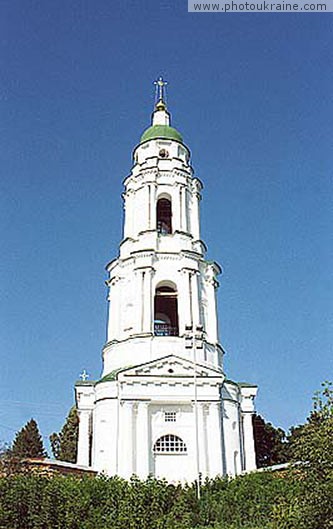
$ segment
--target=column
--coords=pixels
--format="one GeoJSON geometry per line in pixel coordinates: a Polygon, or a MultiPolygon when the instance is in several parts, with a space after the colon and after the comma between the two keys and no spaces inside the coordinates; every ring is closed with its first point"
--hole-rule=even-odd
{"type": "Polygon", "coordinates": [[[149,438],[148,410],[149,405],[148,402],[139,402],[137,411],[136,434],[136,455],[135,453],[136,461],[136,468],[137,474],[140,479],[147,479],[149,472],[149,459],[150,455],[149,438]]]}
{"type": "Polygon", "coordinates": [[[110,305],[109,309],[108,332],[107,341],[111,341],[117,337],[119,332],[119,313],[120,315],[119,305],[120,301],[119,296],[119,277],[115,277],[111,279],[111,285],[109,294],[109,298],[110,305]]]}
{"type": "Polygon", "coordinates": [[[133,288],[135,293],[132,297],[133,303],[133,312],[134,316],[133,320],[134,332],[137,334],[143,332],[143,298],[144,290],[143,292],[144,282],[144,269],[134,269],[135,277],[133,284],[133,288]]]}
{"type": "Polygon", "coordinates": [[[120,433],[119,458],[118,467],[120,476],[129,479],[133,473],[133,403],[130,401],[122,401],[120,407],[120,433]]]}
{"type": "Polygon", "coordinates": [[[193,326],[199,325],[200,323],[200,313],[199,300],[199,296],[198,279],[199,281],[198,273],[194,270],[191,274],[191,280],[192,302],[192,308],[193,322],[193,326]]]}
{"type": "Polygon", "coordinates": [[[133,236],[133,205],[134,191],[132,190],[128,190],[127,192],[123,194],[124,202],[124,238],[130,237],[133,236]]]}
{"type": "Polygon", "coordinates": [[[148,229],[148,186],[144,186],[140,188],[135,192],[135,202],[133,205],[133,233],[135,236],[140,232],[148,229]]]}
{"type": "Polygon", "coordinates": [[[186,226],[185,230],[186,232],[190,232],[190,210],[189,206],[190,202],[190,195],[188,187],[186,186],[184,189],[184,197],[185,217],[185,226],[186,226]]]}
{"type": "Polygon", "coordinates": [[[148,181],[144,186],[145,192],[145,205],[143,210],[141,213],[141,215],[144,211],[144,221],[143,230],[150,230],[151,228],[151,185],[148,181]]]}
{"type": "Polygon", "coordinates": [[[157,228],[156,215],[156,185],[155,183],[151,183],[149,184],[150,190],[150,202],[149,206],[150,210],[150,225],[149,229],[154,230],[157,228]]]}
{"type": "Polygon", "coordinates": [[[172,189],[172,230],[173,234],[176,230],[181,230],[181,212],[180,191],[180,187],[178,184],[176,187],[172,189]]]}
{"type": "Polygon", "coordinates": [[[77,465],[89,466],[89,456],[90,448],[89,444],[90,436],[90,414],[91,414],[90,410],[78,410],[79,420],[79,433],[78,438],[77,461],[77,465]]]}
{"type": "Polygon", "coordinates": [[[152,309],[153,311],[152,302],[152,278],[153,268],[148,268],[144,270],[143,289],[143,332],[149,333],[152,332],[152,324],[153,318],[152,309]]]}
{"type": "Polygon", "coordinates": [[[218,343],[218,330],[217,317],[216,294],[217,281],[213,278],[209,278],[206,280],[207,296],[207,313],[206,317],[207,325],[207,329],[206,327],[208,341],[212,343],[218,343]]]}
{"type": "Polygon", "coordinates": [[[146,272],[143,268],[143,270],[140,270],[140,297],[141,301],[140,312],[139,317],[140,315],[140,333],[144,332],[144,315],[145,295],[145,290],[144,288],[145,284],[145,280],[146,272]]]}
{"type": "Polygon", "coordinates": [[[209,477],[212,478],[218,475],[222,475],[222,454],[221,431],[221,424],[220,401],[216,402],[211,402],[209,405],[209,413],[207,417],[207,429],[209,433],[209,444],[208,448],[209,468],[209,477]]]}
{"type": "MultiPolygon", "coordinates": [[[[200,240],[200,217],[199,204],[201,197],[200,193],[196,185],[192,191],[191,198],[191,231],[194,238],[194,240],[200,240]]],[[[193,182],[193,185],[195,185],[195,182],[193,182]]]]}
{"type": "Polygon", "coordinates": [[[187,232],[187,222],[186,193],[186,189],[185,187],[180,185],[179,189],[180,197],[180,227],[181,231],[186,232],[187,232]]]}
{"type": "Polygon", "coordinates": [[[205,409],[206,403],[198,403],[198,423],[199,445],[199,470],[202,475],[202,478],[205,479],[208,474],[207,463],[207,451],[206,440],[205,409]]]}
{"type": "Polygon", "coordinates": [[[255,450],[253,430],[252,416],[252,412],[243,412],[242,417],[243,415],[243,428],[244,444],[244,448],[245,470],[247,471],[256,470],[256,463],[255,450]]]}
{"type": "Polygon", "coordinates": [[[192,323],[191,295],[190,280],[190,272],[187,268],[180,269],[180,278],[181,280],[178,286],[178,293],[179,291],[178,300],[178,306],[179,328],[179,334],[182,335],[185,331],[185,325],[191,325],[192,323]]]}

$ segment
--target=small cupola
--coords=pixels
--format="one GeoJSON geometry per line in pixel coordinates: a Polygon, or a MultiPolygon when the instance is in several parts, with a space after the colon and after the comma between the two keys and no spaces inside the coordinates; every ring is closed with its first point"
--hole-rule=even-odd
{"type": "Polygon", "coordinates": [[[152,115],[152,124],[149,128],[145,130],[140,140],[140,144],[153,139],[163,139],[172,140],[183,143],[183,139],[180,133],[174,128],[170,126],[170,114],[167,109],[165,98],[165,87],[167,83],[161,76],[154,83],[156,87],[156,101],[154,111],[152,115]]]}

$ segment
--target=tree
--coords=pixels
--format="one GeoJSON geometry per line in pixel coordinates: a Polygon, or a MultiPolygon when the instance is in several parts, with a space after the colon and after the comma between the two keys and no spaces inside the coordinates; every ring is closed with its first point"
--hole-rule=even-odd
{"type": "Polygon", "coordinates": [[[53,454],[56,459],[75,463],[77,458],[77,450],[78,434],[79,420],[77,410],[74,405],[70,410],[65,423],[59,433],[54,433],[50,435],[50,441],[53,454]]]}
{"type": "Polygon", "coordinates": [[[301,483],[301,491],[299,502],[302,514],[298,529],[325,529],[332,528],[333,512],[333,384],[325,381],[322,385],[322,390],[316,393],[313,399],[313,408],[305,424],[292,430],[290,443],[292,458],[295,464],[293,471],[296,479],[301,483]]]}
{"type": "Polygon", "coordinates": [[[315,477],[316,480],[324,480],[327,478],[333,478],[333,384],[325,381],[322,385],[322,391],[316,393],[313,399],[313,409],[310,414],[305,425],[293,429],[291,438],[293,460],[299,464],[309,477],[315,477]]]}
{"type": "Polygon", "coordinates": [[[10,454],[12,457],[21,459],[24,458],[29,458],[46,457],[47,454],[44,448],[42,438],[35,420],[31,419],[16,435],[15,439],[12,446],[10,450],[10,454]]]}
{"type": "Polygon", "coordinates": [[[287,455],[286,433],[280,428],[275,428],[271,423],[267,422],[259,415],[255,414],[253,417],[254,437],[256,453],[256,462],[258,468],[265,467],[286,462],[288,458],[287,455]]]}

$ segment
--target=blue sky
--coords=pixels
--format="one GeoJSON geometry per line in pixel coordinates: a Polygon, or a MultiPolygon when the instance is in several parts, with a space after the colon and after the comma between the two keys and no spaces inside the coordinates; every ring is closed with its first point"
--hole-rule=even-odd
{"type": "Polygon", "coordinates": [[[0,9],[1,111],[1,136],[0,223],[2,247],[0,267],[0,349],[1,353],[0,418],[0,441],[9,441],[32,415],[38,422],[44,438],[60,428],[73,401],[73,384],[84,367],[93,379],[101,376],[101,350],[105,339],[106,319],[105,264],[116,255],[122,227],[121,182],[131,169],[131,152],[150,121],[154,95],[152,80],[161,74],[169,80],[168,101],[174,123],[191,149],[194,169],[205,185],[202,206],[202,235],[209,248],[208,256],[223,266],[219,292],[220,339],[227,351],[225,366],[229,378],[259,384],[258,413],[282,428],[303,422],[311,407],[311,396],[323,380],[332,378],[332,137],[333,35],[332,14],[188,14],[185,0],[32,1],[2,0],[0,9]]]}

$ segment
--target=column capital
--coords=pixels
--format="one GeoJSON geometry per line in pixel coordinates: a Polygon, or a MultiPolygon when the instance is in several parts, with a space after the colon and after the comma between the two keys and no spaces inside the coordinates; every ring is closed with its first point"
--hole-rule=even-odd
{"type": "Polygon", "coordinates": [[[205,402],[203,402],[199,404],[201,405],[203,414],[208,415],[209,411],[209,403],[205,402]]]}
{"type": "Polygon", "coordinates": [[[105,282],[110,288],[110,286],[112,287],[116,285],[117,283],[123,279],[121,276],[115,275],[111,277],[106,281],[105,282]]]}
{"type": "Polygon", "coordinates": [[[209,408],[210,410],[219,411],[221,407],[221,405],[220,401],[213,401],[209,403],[209,408]]]}
{"type": "Polygon", "coordinates": [[[89,420],[90,416],[93,410],[85,408],[87,409],[77,409],[78,416],[80,420],[83,419],[89,420]]]}
{"type": "Polygon", "coordinates": [[[150,401],[137,401],[137,407],[143,408],[147,408],[149,407],[150,401]]]}
{"type": "Polygon", "coordinates": [[[120,403],[121,406],[124,407],[129,408],[133,408],[135,404],[135,402],[134,401],[126,400],[121,400],[120,403]]]}
{"type": "Polygon", "coordinates": [[[184,267],[180,269],[180,272],[184,274],[188,274],[192,276],[195,275],[199,275],[199,271],[196,269],[185,267],[184,267]]]}

